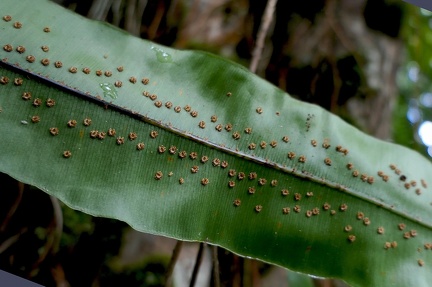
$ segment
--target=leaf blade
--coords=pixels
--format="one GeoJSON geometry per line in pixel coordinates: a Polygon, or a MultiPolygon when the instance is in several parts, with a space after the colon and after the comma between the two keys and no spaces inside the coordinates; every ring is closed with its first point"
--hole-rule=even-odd
{"type": "MultiPolygon", "coordinates": [[[[70,205],[93,215],[117,218],[126,221],[138,230],[188,240],[207,241],[238,253],[308,273],[342,278],[354,284],[417,284],[429,277],[418,265],[416,251],[430,236],[430,193],[417,197],[404,191],[403,182],[389,167],[390,162],[402,166],[406,177],[416,179],[418,185],[431,171],[430,163],[419,155],[401,147],[379,141],[363,134],[316,106],[298,102],[241,67],[207,54],[177,51],[158,47],[171,55],[172,62],[159,61],[155,44],[142,41],[97,23],[82,19],[47,4],[56,14],[69,15],[61,21],[77,23],[84,32],[82,39],[71,30],[66,33],[70,40],[59,32],[50,43],[50,60],[65,57],[63,70],[27,62],[24,55],[2,51],[0,55],[6,65],[18,65],[20,76],[6,68],[1,72],[11,78],[33,75],[52,82],[53,86],[35,79],[25,80],[25,86],[3,85],[0,90],[4,97],[0,102],[3,108],[0,130],[8,134],[1,146],[1,170],[57,196],[70,205]],[[20,96],[27,88],[35,90],[46,99],[53,96],[58,103],[54,108],[32,107],[31,102],[23,102],[20,96]],[[114,126],[127,143],[118,147],[114,138],[89,139],[90,129],[106,131],[114,126]],[[171,109],[155,107],[154,102],[141,95],[143,88],[163,99],[162,105],[169,100],[183,109],[177,114],[171,109]],[[258,172],[258,178],[267,178],[267,184],[261,187],[256,180],[229,178],[227,174],[230,168],[247,173],[258,172]],[[196,160],[158,152],[159,145],[169,147],[175,144],[179,150],[199,153],[196,160]],[[116,80],[121,80],[124,86],[117,88],[118,98],[104,97],[100,84],[108,81],[113,85],[116,80]],[[345,166],[352,158],[358,170],[375,178],[371,185],[354,176],[345,166]],[[413,240],[404,240],[402,231],[397,229],[398,222],[406,222],[420,234],[413,240]],[[149,86],[128,83],[130,70],[137,79],[150,76],[149,86]],[[372,220],[373,228],[356,219],[357,211],[364,211],[372,220]],[[21,124],[22,119],[29,122],[37,109],[42,119],[39,124],[21,124]],[[351,224],[357,239],[350,244],[344,228],[351,224]],[[380,168],[392,176],[390,182],[384,182],[375,175],[380,168]],[[229,168],[214,167],[210,162],[215,158],[228,161],[229,168]],[[113,71],[114,76],[101,78],[93,74],[96,69],[113,71]],[[391,251],[409,267],[402,270],[389,256],[391,251]],[[85,100],[98,101],[120,111],[104,110],[85,100]],[[80,121],[77,129],[69,129],[65,123],[73,117],[80,121]],[[348,156],[333,149],[338,143],[350,148],[348,156]],[[325,202],[331,203],[336,214],[332,216],[321,208],[325,202]],[[399,249],[384,250],[384,242],[399,242],[399,249]],[[420,274],[419,278],[401,279],[398,274],[409,274],[414,271],[420,274]],[[92,127],[84,127],[80,122],[90,115],[93,121],[92,127]],[[188,104],[199,113],[194,118],[183,108],[188,104]],[[146,51],[142,57],[121,57],[140,50],[146,51]],[[60,134],[54,137],[49,134],[49,127],[60,127],[60,134]],[[64,159],[60,154],[67,148],[72,150],[72,158],[64,159]],[[385,237],[375,234],[378,226],[384,226],[387,231],[385,237]],[[139,140],[147,144],[143,151],[137,151],[135,145],[139,140]],[[80,67],[78,74],[66,72],[70,65],[80,67]],[[139,137],[133,142],[127,138],[129,132],[137,132],[139,137]],[[320,215],[307,217],[304,212],[319,209],[320,215]],[[286,198],[281,195],[281,188],[288,188],[292,193],[286,198]],[[321,145],[325,139],[330,139],[331,149],[324,149],[321,145]],[[88,65],[93,72],[86,76],[80,70],[88,65]],[[153,179],[157,170],[164,173],[162,180],[153,179]],[[199,163],[201,154],[211,159],[205,164],[199,163]],[[154,140],[148,136],[154,129],[160,135],[154,140]],[[291,207],[290,215],[283,215],[282,207],[291,207]],[[350,208],[345,212],[340,211],[340,205],[346,203],[350,208]],[[293,211],[294,205],[302,205],[300,214],[293,211]],[[233,130],[228,132],[224,129],[227,123],[233,124],[233,130]],[[251,185],[257,189],[253,195],[246,192],[251,185]],[[291,151],[297,154],[292,161],[286,155],[291,151]],[[216,113],[219,119],[215,124],[209,120],[216,113]],[[186,178],[185,185],[178,184],[179,176],[186,178]],[[306,155],[306,163],[298,162],[301,154],[306,155]],[[190,173],[193,166],[199,166],[198,174],[190,173]],[[200,119],[206,122],[206,129],[199,128],[200,119]],[[214,129],[218,123],[223,124],[221,133],[214,129]],[[297,202],[293,193],[300,193],[303,198],[297,202]],[[234,130],[242,136],[237,141],[233,137],[234,130]],[[287,144],[281,139],[288,133],[290,140],[287,144]],[[210,182],[205,186],[200,182],[205,176],[210,182]],[[279,181],[276,187],[269,186],[272,179],[279,181]],[[241,199],[241,205],[234,208],[233,201],[241,199]],[[246,127],[252,127],[252,134],[243,133],[246,127]],[[258,146],[253,150],[247,148],[253,141],[258,146]],[[270,146],[271,140],[278,141],[275,149],[270,146]],[[254,211],[257,205],[264,206],[261,212],[254,211]],[[307,191],[314,191],[314,196],[307,198],[307,191]],[[331,166],[324,163],[326,157],[331,159],[331,166]],[[259,147],[264,139],[268,145],[264,148],[259,147]],[[233,181],[236,187],[228,188],[229,181],[233,181]],[[123,72],[114,71],[120,66],[125,67],[123,72]],[[263,108],[263,115],[256,112],[258,107],[263,108]],[[379,254],[371,259],[367,252],[379,254]],[[76,45],[66,45],[73,39],[76,45]],[[121,43],[114,46],[113,38],[121,43]],[[57,173],[68,176],[53,177],[57,173]],[[89,50],[82,43],[91,45],[89,50]]],[[[6,35],[14,35],[12,45],[25,44],[29,52],[38,50],[37,59],[43,57],[39,46],[49,40],[44,34],[42,40],[29,36],[41,34],[42,23],[37,22],[33,28],[22,35],[4,23],[0,27],[6,35]]],[[[35,19],[34,15],[18,10],[12,13],[26,19],[35,19]]],[[[52,23],[52,33],[61,26],[52,23]]],[[[432,258],[426,254],[425,260],[429,263],[432,258]]],[[[51,22],[61,18],[50,17],[51,22]]]]}

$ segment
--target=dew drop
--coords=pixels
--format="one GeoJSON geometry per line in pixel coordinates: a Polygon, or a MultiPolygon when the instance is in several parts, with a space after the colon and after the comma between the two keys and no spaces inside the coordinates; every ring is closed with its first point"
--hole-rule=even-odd
{"type": "Polygon", "coordinates": [[[163,49],[153,46],[150,48],[155,52],[157,60],[161,63],[172,63],[173,61],[172,56],[168,53],[163,50],[163,49]]]}
{"type": "Polygon", "coordinates": [[[103,91],[104,98],[105,97],[111,97],[112,99],[116,99],[118,96],[118,94],[114,86],[110,83],[99,83],[100,86],[103,91]]]}

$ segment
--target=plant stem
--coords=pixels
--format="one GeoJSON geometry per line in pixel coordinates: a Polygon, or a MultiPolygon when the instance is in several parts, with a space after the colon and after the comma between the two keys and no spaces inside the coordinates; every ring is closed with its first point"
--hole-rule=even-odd
{"type": "Polygon", "coordinates": [[[256,44],[252,54],[253,55],[251,63],[249,69],[251,72],[255,73],[262,55],[262,51],[264,47],[264,43],[270,25],[272,21],[275,8],[277,0],[268,0],[262,19],[260,27],[258,32],[256,44]]]}
{"type": "Polygon", "coordinates": [[[218,247],[216,246],[212,246],[212,254],[213,272],[213,287],[220,287],[220,273],[218,255],[218,247]]]}
{"type": "Polygon", "coordinates": [[[192,287],[195,285],[196,279],[197,278],[199,269],[202,261],[203,255],[204,244],[202,241],[199,246],[199,249],[197,255],[195,264],[192,275],[190,283],[190,285],[188,286],[192,287]]]}
{"type": "Polygon", "coordinates": [[[169,287],[173,271],[181,250],[183,242],[179,240],[178,240],[174,248],[167,270],[165,274],[165,287],[169,287]]]}

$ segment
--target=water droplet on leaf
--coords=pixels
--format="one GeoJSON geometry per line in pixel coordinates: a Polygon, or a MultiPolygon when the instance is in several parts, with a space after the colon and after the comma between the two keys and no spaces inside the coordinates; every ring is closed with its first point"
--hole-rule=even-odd
{"type": "Polygon", "coordinates": [[[153,46],[151,48],[154,52],[155,50],[157,60],[162,63],[171,63],[173,62],[172,57],[170,54],[166,52],[163,49],[153,46]]]}
{"type": "Polygon", "coordinates": [[[101,83],[100,86],[103,91],[104,97],[106,97],[108,96],[114,99],[116,99],[118,96],[117,92],[113,84],[107,83],[101,83]]]}

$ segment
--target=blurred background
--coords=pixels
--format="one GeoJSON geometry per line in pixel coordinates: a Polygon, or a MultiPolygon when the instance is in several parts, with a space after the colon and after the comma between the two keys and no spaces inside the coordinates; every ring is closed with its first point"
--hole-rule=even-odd
{"type": "MultiPolygon", "coordinates": [[[[272,16],[264,18],[270,23],[256,69],[256,74],[301,100],[319,105],[367,133],[381,139],[401,144],[418,151],[427,157],[432,158],[432,12],[417,7],[399,0],[325,0],[293,1],[279,0],[272,16]]],[[[46,286],[164,286],[164,276],[176,240],[138,233],[119,221],[92,217],[72,210],[40,191],[0,174],[0,268],[46,286]]],[[[109,22],[139,37],[178,49],[206,50],[250,68],[267,1],[263,0],[54,0],[59,4],[88,18],[109,22]]],[[[221,286],[346,286],[341,281],[313,279],[253,260],[241,258],[222,249],[218,249],[221,272],[221,286]]],[[[173,277],[175,286],[188,286],[198,250],[198,243],[184,243],[173,277]]],[[[204,246],[202,262],[195,286],[212,286],[210,247],[204,246]]]]}

